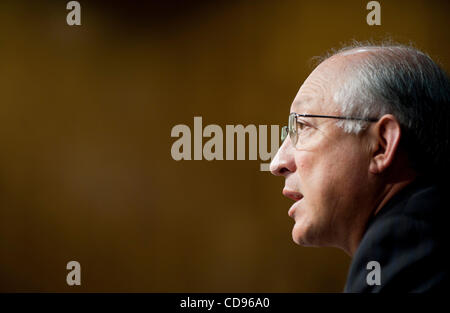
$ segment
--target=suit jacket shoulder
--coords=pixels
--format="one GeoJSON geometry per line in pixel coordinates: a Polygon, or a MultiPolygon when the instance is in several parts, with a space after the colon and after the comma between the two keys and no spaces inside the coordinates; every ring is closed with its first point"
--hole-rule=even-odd
{"type": "Polygon", "coordinates": [[[449,280],[447,267],[449,263],[445,252],[448,236],[446,231],[449,212],[449,204],[444,198],[445,188],[441,185],[420,181],[416,181],[406,187],[389,200],[376,216],[369,221],[367,229],[355,254],[350,267],[344,292],[419,292],[443,290],[446,286],[449,280]],[[376,268],[368,265],[372,260],[379,263],[379,281],[373,278],[376,268]]]}

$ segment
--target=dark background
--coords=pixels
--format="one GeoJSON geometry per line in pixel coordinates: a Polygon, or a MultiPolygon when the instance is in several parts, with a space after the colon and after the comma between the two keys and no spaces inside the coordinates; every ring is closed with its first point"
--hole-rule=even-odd
{"type": "Polygon", "coordinates": [[[449,69],[449,1],[381,1],[381,26],[367,26],[366,1],[81,1],[81,26],[67,26],[66,1],[1,1],[0,10],[0,291],[201,292],[339,292],[343,289],[350,259],[344,252],[331,248],[307,248],[296,246],[291,239],[292,220],[286,215],[292,201],[280,195],[284,181],[258,169],[261,161],[174,161],[169,151],[175,139],[170,136],[172,126],[186,123],[193,131],[193,116],[203,116],[203,125],[250,124],[261,125],[286,123],[290,104],[302,82],[312,69],[311,58],[352,39],[362,40],[391,38],[403,43],[413,42],[449,69]],[[69,287],[66,283],[66,265],[71,259],[81,263],[81,286],[69,287]]]}

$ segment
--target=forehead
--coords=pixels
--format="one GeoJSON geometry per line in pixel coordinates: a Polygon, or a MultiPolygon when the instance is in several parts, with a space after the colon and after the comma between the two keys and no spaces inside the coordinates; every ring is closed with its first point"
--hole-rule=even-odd
{"type": "Polygon", "coordinates": [[[292,103],[291,108],[291,112],[302,113],[311,113],[309,114],[320,112],[323,107],[325,106],[324,104],[323,97],[319,95],[316,96],[318,97],[304,95],[299,92],[292,103]]]}
{"type": "Polygon", "coordinates": [[[326,85],[313,84],[306,81],[300,88],[297,94],[292,103],[291,108],[291,112],[310,114],[315,114],[324,113],[334,109],[333,95],[329,89],[326,85]]]}
{"type": "Polygon", "coordinates": [[[337,107],[337,106],[333,99],[336,91],[343,79],[345,67],[345,61],[343,57],[333,57],[325,61],[315,68],[302,85],[299,90],[291,106],[291,112],[302,113],[318,113],[335,112],[337,107]]]}

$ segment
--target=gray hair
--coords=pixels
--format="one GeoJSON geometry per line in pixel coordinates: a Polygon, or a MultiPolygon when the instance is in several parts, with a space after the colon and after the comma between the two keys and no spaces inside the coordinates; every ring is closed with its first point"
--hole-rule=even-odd
{"type": "MultiPolygon", "coordinates": [[[[402,128],[401,146],[408,152],[412,167],[420,172],[431,171],[441,171],[450,168],[449,140],[450,130],[450,83],[449,78],[445,71],[426,54],[413,47],[391,43],[376,45],[356,42],[352,45],[328,54],[324,60],[334,55],[344,55],[363,49],[367,51],[363,57],[355,58],[355,62],[351,63],[342,85],[335,93],[334,100],[340,107],[341,115],[367,118],[379,118],[385,114],[391,114],[396,117],[402,128]]],[[[336,122],[347,132],[359,133],[367,126],[367,122],[344,120],[336,122]]]]}

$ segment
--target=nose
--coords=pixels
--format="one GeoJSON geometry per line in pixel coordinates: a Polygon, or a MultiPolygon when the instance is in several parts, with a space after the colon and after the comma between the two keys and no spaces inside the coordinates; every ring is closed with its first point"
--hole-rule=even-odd
{"type": "Polygon", "coordinates": [[[279,149],[276,154],[270,165],[270,170],[273,175],[278,176],[286,176],[290,173],[295,172],[294,151],[290,143],[290,139],[288,136],[284,141],[279,149]]]}

